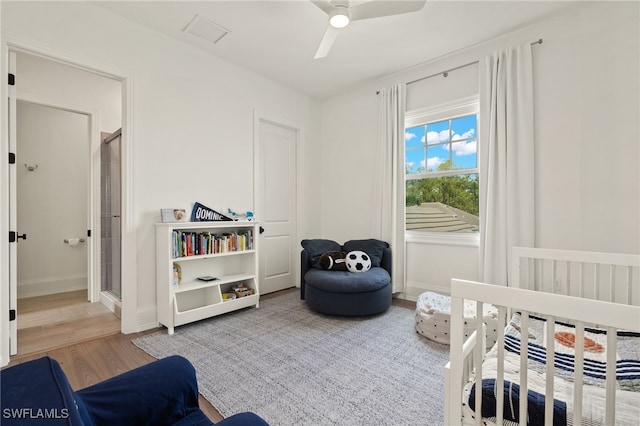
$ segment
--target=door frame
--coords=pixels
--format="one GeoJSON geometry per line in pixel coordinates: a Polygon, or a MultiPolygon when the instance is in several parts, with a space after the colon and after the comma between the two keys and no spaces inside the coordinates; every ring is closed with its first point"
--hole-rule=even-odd
{"type": "MultiPolygon", "coordinates": [[[[133,94],[134,76],[131,71],[84,56],[55,48],[49,45],[11,35],[3,34],[0,40],[1,75],[0,94],[1,99],[7,99],[9,88],[7,79],[9,51],[20,51],[120,81],[122,85],[122,134],[124,144],[122,152],[122,235],[121,247],[122,265],[122,298],[121,331],[126,334],[138,331],[137,318],[137,243],[135,223],[133,174],[134,156],[134,143],[133,94]]],[[[0,367],[9,363],[9,333],[8,306],[9,282],[8,260],[9,240],[8,202],[9,198],[8,169],[8,162],[4,160],[0,162],[0,240],[0,299],[2,303],[0,307],[0,367]]],[[[4,159],[8,158],[8,113],[4,101],[0,110],[0,158],[4,159]]]]}
{"type": "MultiPolygon", "coordinates": [[[[254,198],[253,203],[256,210],[260,207],[258,189],[260,186],[261,167],[260,160],[260,124],[265,123],[289,129],[296,133],[296,204],[294,213],[296,218],[296,225],[293,237],[294,242],[300,242],[301,230],[304,229],[304,221],[305,215],[302,197],[305,192],[304,187],[302,160],[304,157],[304,131],[303,127],[258,111],[254,109],[254,198]]],[[[300,267],[299,262],[293,262],[293,273],[295,277],[295,283],[296,287],[300,287],[299,277],[300,271],[300,267]]],[[[259,223],[261,216],[261,211],[256,211],[256,218],[259,223]]],[[[294,253],[297,246],[291,248],[294,253]]],[[[257,238],[262,238],[259,234],[257,238]]]]}

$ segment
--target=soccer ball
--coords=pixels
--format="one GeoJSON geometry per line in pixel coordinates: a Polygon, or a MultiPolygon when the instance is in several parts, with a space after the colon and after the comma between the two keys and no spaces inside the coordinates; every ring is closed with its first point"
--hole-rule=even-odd
{"type": "Polygon", "coordinates": [[[368,271],[371,267],[371,260],[369,256],[365,252],[359,251],[352,251],[347,254],[346,259],[346,264],[348,271],[353,272],[363,272],[368,271]]]}

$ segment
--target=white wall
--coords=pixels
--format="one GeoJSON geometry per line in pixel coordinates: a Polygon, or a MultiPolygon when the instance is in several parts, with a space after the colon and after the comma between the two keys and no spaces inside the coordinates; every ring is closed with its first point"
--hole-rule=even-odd
{"type": "MultiPolygon", "coordinates": [[[[640,180],[638,162],[640,158],[639,107],[639,6],[637,2],[586,2],[538,24],[360,87],[322,103],[322,164],[331,164],[331,169],[324,167],[317,179],[323,182],[322,203],[322,236],[342,240],[370,235],[371,221],[368,217],[373,188],[366,183],[374,181],[375,167],[374,143],[377,129],[377,103],[375,90],[397,82],[407,82],[477,60],[493,51],[543,38],[545,43],[533,47],[536,157],[536,245],[542,247],[636,253],[640,253],[640,180]]],[[[450,277],[478,279],[478,248],[469,245],[409,243],[407,247],[407,279],[412,297],[425,288],[447,293],[450,277]]],[[[477,88],[477,65],[462,70],[454,71],[446,78],[436,77],[408,86],[407,101],[409,110],[462,97],[477,88]]]]}
{"type": "MultiPolygon", "coordinates": [[[[136,276],[128,281],[137,284],[136,330],[155,326],[155,241],[153,223],[160,221],[160,208],[171,207],[189,208],[195,200],[220,211],[231,208],[241,211],[253,209],[253,130],[254,110],[264,116],[300,128],[304,135],[302,151],[310,153],[305,147],[317,145],[319,104],[312,99],[286,87],[174,40],[134,24],[93,5],[82,2],[2,2],[2,30],[9,36],[4,40],[29,40],[90,59],[94,63],[129,71],[132,76],[133,106],[132,140],[123,142],[133,144],[133,174],[135,247],[129,247],[129,252],[137,255],[136,276]]],[[[305,181],[305,197],[313,197],[317,192],[316,185],[305,181]]],[[[318,213],[311,211],[300,223],[311,223],[318,213]]],[[[305,164],[300,164],[301,169],[306,176],[305,164]]]]}
{"type": "Polygon", "coordinates": [[[28,96],[35,97],[44,101],[58,101],[85,111],[97,111],[100,122],[98,126],[100,131],[111,133],[120,128],[122,123],[122,87],[119,81],[84,70],[47,59],[18,51],[16,55],[17,87],[18,98],[28,96]]]}

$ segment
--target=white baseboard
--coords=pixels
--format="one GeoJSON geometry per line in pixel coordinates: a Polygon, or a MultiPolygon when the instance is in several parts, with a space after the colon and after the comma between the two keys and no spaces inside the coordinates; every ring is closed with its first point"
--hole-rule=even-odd
{"type": "Polygon", "coordinates": [[[147,305],[138,308],[137,313],[137,324],[135,332],[139,332],[149,330],[160,326],[157,320],[156,305],[147,305]]]}
{"type": "Polygon", "coordinates": [[[105,306],[119,318],[121,318],[121,301],[108,292],[102,291],[100,293],[100,302],[105,306]]]}
{"type": "Polygon", "coordinates": [[[47,295],[73,291],[82,290],[88,290],[88,278],[86,274],[80,274],[62,277],[58,277],[18,282],[17,287],[17,298],[23,298],[47,295]]]}

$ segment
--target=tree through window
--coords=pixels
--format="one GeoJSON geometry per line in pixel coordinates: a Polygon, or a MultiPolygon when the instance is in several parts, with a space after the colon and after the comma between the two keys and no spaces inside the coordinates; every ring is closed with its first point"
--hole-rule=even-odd
{"type": "Polygon", "coordinates": [[[447,232],[458,232],[473,233],[479,231],[479,182],[477,147],[477,101],[454,107],[413,115],[408,112],[405,129],[406,231],[447,232]]]}

